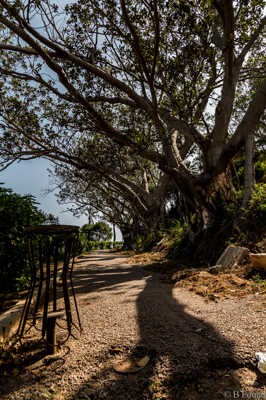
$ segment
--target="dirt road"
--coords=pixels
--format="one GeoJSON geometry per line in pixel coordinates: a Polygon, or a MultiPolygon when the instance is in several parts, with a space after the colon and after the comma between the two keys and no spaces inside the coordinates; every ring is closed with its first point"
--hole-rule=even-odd
{"type": "Polygon", "coordinates": [[[126,264],[127,257],[106,251],[98,251],[79,258],[75,266],[74,280],[83,329],[81,336],[76,340],[72,338],[65,344],[70,347],[67,355],[65,345],[58,358],[32,368],[29,366],[24,374],[16,377],[1,379],[0,398],[6,400],[65,399],[109,400],[176,399],[222,399],[237,388],[263,391],[263,378],[256,375],[254,365],[256,351],[265,351],[265,319],[260,311],[255,311],[254,304],[256,297],[252,295],[239,300],[228,300],[206,303],[204,299],[184,289],[174,288],[169,284],[162,281],[160,274],[153,272],[147,268],[126,264]],[[126,375],[117,374],[112,367],[116,360],[122,359],[136,347],[148,352],[151,361],[144,369],[136,374],[126,375]],[[192,387],[190,381],[198,383],[192,387]]]}

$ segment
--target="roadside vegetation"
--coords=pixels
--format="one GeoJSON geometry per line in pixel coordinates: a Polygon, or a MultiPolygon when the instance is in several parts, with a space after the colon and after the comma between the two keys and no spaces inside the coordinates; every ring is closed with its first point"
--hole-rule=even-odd
{"type": "MultiPolygon", "coordinates": [[[[27,239],[24,230],[25,227],[46,224],[58,224],[59,220],[51,214],[47,214],[38,208],[38,203],[33,195],[28,194],[23,196],[15,193],[10,189],[0,186],[0,271],[1,277],[0,282],[1,304],[0,311],[12,305],[20,296],[24,297],[30,280],[30,267],[28,258],[27,239]]],[[[98,222],[94,224],[86,224],[81,228],[78,254],[93,250],[102,249],[122,248],[123,242],[111,241],[112,235],[112,230],[109,225],[103,222],[98,222]]]]}
{"type": "Polygon", "coordinates": [[[0,283],[0,293],[24,289],[27,285],[30,273],[30,267],[27,259],[26,244],[26,238],[24,232],[24,227],[38,225],[46,223],[58,223],[58,219],[50,214],[46,214],[38,208],[38,204],[35,198],[30,194],[23,196],[15,193],[10,189],[1,186],[0,189],[0,269],[1,276],[0,283]]]}

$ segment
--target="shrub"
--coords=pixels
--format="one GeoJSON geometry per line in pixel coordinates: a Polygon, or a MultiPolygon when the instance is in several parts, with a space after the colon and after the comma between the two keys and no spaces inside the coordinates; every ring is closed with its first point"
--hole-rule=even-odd
{"type": "Polygon", "coordinates": [[[167,236],[169,240],[169,252],[168,254],[169,258],[175,258],[178,256],[180,249],[184,243],[183,242],[183,241],[185,237],[186,230],[183,226],[182,228],[180,221],[176,220],[172,220],[170,226],[167,231],[167,236]]]}
{"type": "Polygon", "coordinates": [[[23,289],[26,285],[30,276],[29,265],[27,260],[26,239],[24,232],[24,227],[38,225],[45,221],[45,215],[37,207],[37,203],[34,197],[30,195],[22,196],[13,192],[11,189],[0,187],[0,271],[1,275],[0,284],[0,290],[4,291],[23,289]]]}
{"type": "Polygon", "coordinates": [[[91,241],[95,241],[104,240],[102,241],[108,240],[112,238],[112,230],[110,226],[106,223],[102,221],[101,221],[94,224],[86,224],[82,226],[81,231],[81,232],[87,236],[87,240],[91,241]]]}
{"type": "Polygon", "coordinates": [[[256,183],[254,192],[248,208],[247,210],[247,214],[252,215],[253,218],[260,221],[261,223],[261,220],[264,221],[266,220],[266,183],[260,183],[262,184],[257,184],[256,183]]]}

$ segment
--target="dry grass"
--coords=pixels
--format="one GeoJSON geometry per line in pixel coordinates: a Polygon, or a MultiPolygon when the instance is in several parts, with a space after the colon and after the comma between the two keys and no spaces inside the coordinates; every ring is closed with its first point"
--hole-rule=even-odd
{"type": "Polygon", "coordinates": [[[181,280],[176,283],[176,287],[182,287],[194,292],[197,294],[202,296],[209,300],[217,301],[219,299],[224,298],[243,297],[249,294],[256,293],[254,292],[266,293],[266,290],[258,290],[254,282],[246,279],[241,278],[233,273],[222,273],[217,275],[213,275],[205,271],[200,271],[185,279],[181,280]]]}
{"type": "Polygon", "coordinates": [[[147,265],[160,262],[165,262],[165,256],[164,252],[145,252],[147,253],[135,254],[133,255],[129,258],[128,263],[131,264],[136,264],[147,265]]]}
{"type": "Polygon", "coordinates": [[[251,278],[256,273],[251,264],[245,265],[237,265],[230,269],[230,270],[218,267],[205,267],[193,268],[183,267],[175,260],[167,260],[165,250],[164,251],[141,253],[132,255],[128,260],[128,264],[145,265],[158,270],[164,274],[177,287],[185,288],[209,300],[217,301],[223,298],[228,298],[243,297],[249,294],[257,293],[262,294],[266,293],[265,285],[256,284],[251,278]]]}

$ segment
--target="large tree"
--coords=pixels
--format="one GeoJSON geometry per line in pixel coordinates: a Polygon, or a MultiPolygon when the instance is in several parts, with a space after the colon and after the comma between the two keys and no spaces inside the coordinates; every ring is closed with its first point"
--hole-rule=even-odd
{"type": "Polygon", "coordinates": [[[250,137],[254,135],[265,110],[266,98],[265,59],[261,40],[265,23],[263,15],[265,1],[201,0],[138,1],[78,0],[66,6],[63,11],[49,1],[0,1],[0,20],[2,33],[0,70],[3,74],[1,99],[3,115],[10,115],[2,121],[4,139],[1,152],[6,163],[20,157],[44,156],[63,161],[72,158],[67,154],[62,156],[57,145],[58,138],[68,143],[80,141],[85,131],[92,137],[100,135],[154,163],[166,174],[172,177],[187,202],[203,219],[203,225],[208,226],[215,210],[215,197],[219,191],[224,197],[227,186],[228,167],[231,160],[250,137]],[[72,135],[61,136],[71,128],[72,135]],[[196,151],[197,157],[191,157],[191,151],[196,151]],[[249,90],[248,96],[242,94],[249,90]]]}

